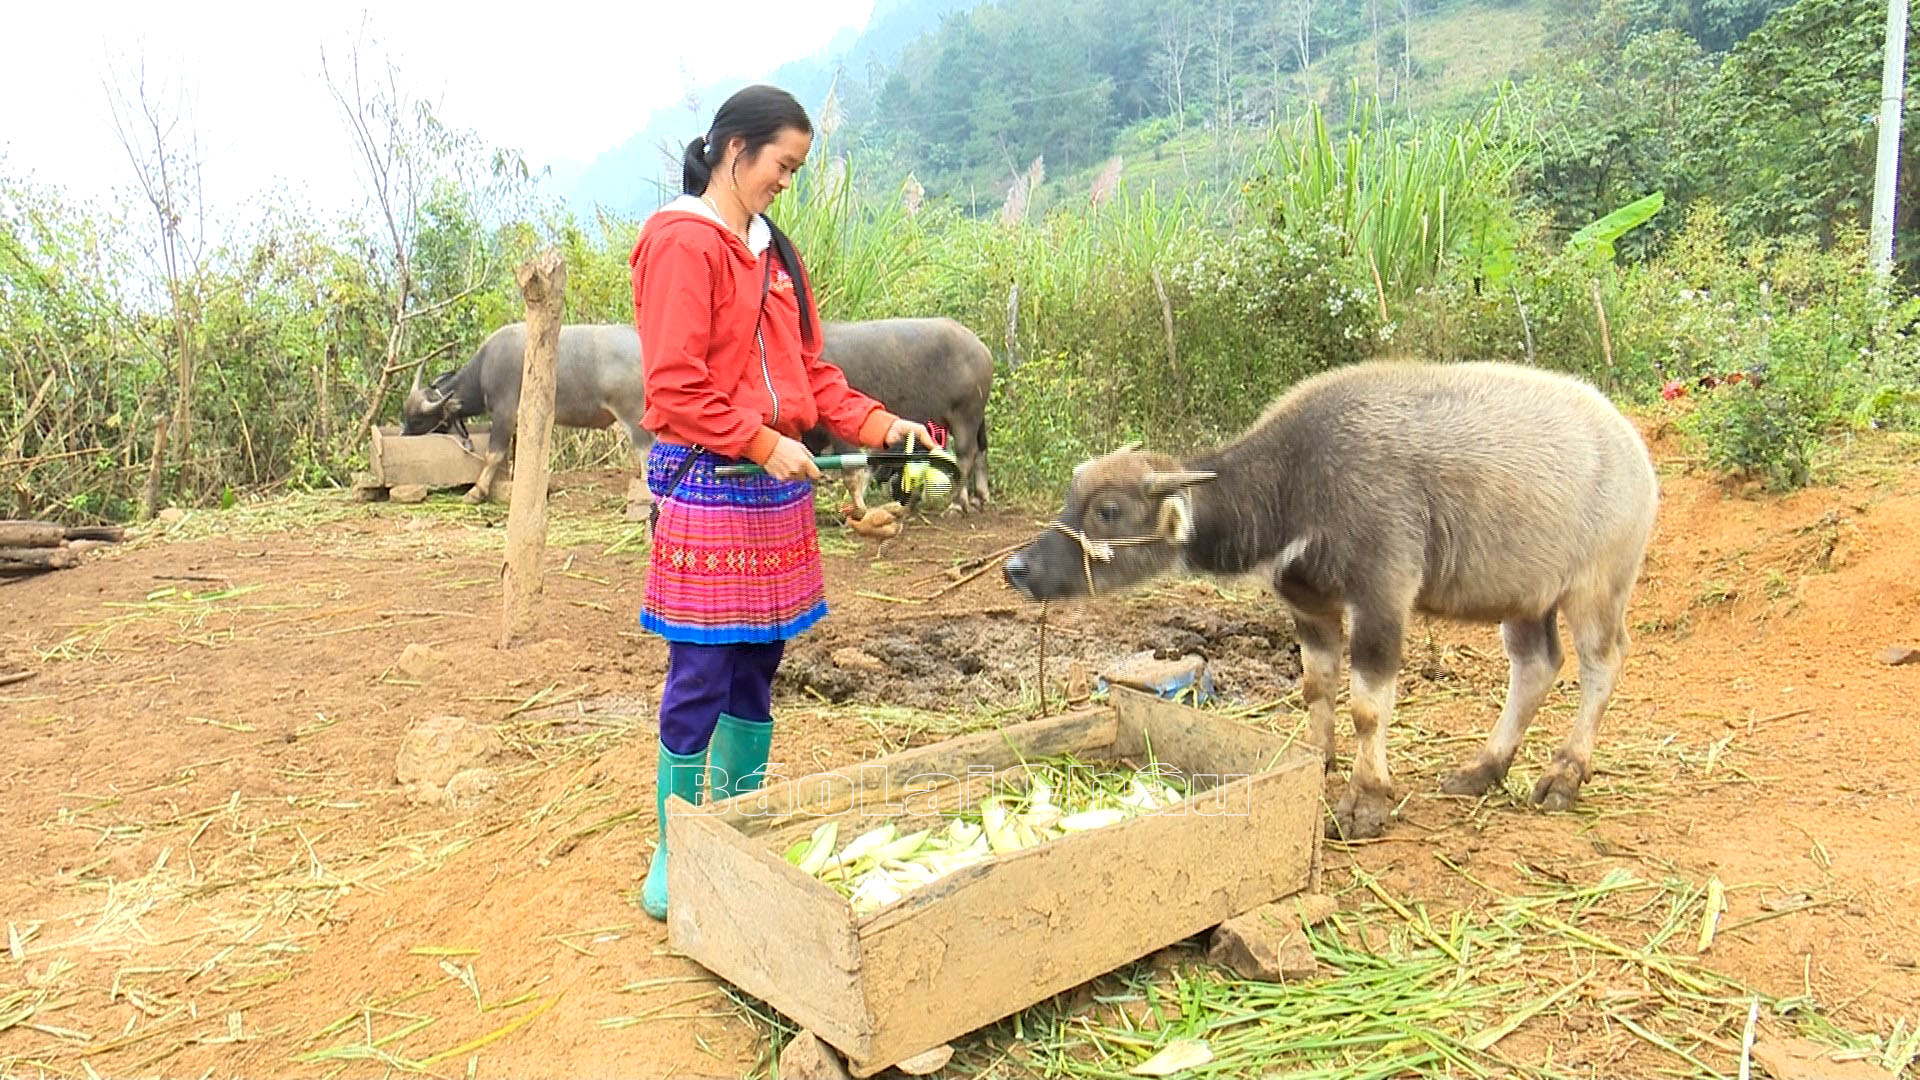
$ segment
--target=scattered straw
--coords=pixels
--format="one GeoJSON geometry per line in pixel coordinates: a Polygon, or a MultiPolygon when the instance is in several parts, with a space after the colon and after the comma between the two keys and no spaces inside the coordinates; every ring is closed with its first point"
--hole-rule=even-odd
{"type": "Polygon", "coordinates": [[[599,1027],[618,1030],[640,1025],[650,1020],[666,1018],[671,1015],[670,1010],[698,1001],[709,1000],[723,995],[720,989],[713,989],[675,999],[631,1015],[603,1018],[596,1021],[599,1027]]]}
{"type": "Polygon", "coordinates": [[[1920,1055],[1920,1040],[1902,1026],[1881,1037],[1842,1030],[1805,999],[1773,1000],[1703,966],[1689,948],[1711,890],[1680,879],[1650,881],[1616,870],[1587,885],[1565,884],[1522,895],[1506,895],[1441,860],[1485,893],[1486,906],[1433,918],[1424,905],[1397,897],[1364,871],[1353,875],[1366,904],[1347,908],[1307,934],[1323,972],[1319,978],[1276,984],[1240,980],[1208,966],[1141,962],[1092,983],[1086,996],[1055,999],[999,1023],[960,1044],[956,1062],[973,1069],[1003,1058],[1035,1074],[1073,1078],[1119,1077],[1176,1038],[1203,1039],[1214,1053],[1207,1075],[1282,1075],[1295,1078],[1526,1077],[1548,1080],[1588,1074],[1558,1063],[1569,1021],[1579,1020],[1581,1057],[1612,1075],[1733,1076],[1744,1054],[1742,1026],[1763,1021],[1874,1061],[1898,1075],[1920,1055]]]}
{"type": "Polygon", "coordinates": [[[112,649],[130,630],[154,627],[165,644],[195,644],[215,647],[233,638],[235,618],[241,614],[288,611],[314,605],[280,604],[240,604],[232,602],[262,589],[263,585],[253,584],[196,593],[170,585],[153,591],[142,602],[105,601],[100,607],[118,614],[72,628],[62,640],[37,652],[42,662],[78,662],[112,659],[120,652],[139,651],[155,644],[153,630],[135,636],[136,640],[112,649]],[[217,615],[227,620],[224,626],[209,628],[206,624],[217,615]]]}
{"type": "Polygon", "coordinates": [[[428,1056],[421,1061],[422,1065],[429,1067],[441,1061],[479,1050],[513,1033],[552,1009],[565,996],[563,991],[547,999],[531,1011],[480,1037],[428,1056]]]}
{"type": "Polygon", "coordinates": [[[446,978],[386,1000],[375,1000],[340,1017],[308,1039],[308,1045],[351,1032],[358,1032],[361,1041],[311,1050],[295,1055],[292,1060],[302,1064],[375,1062],[389,1069],[415,1073],[430,1073],[437,1063],[475,1053],[513,1034],[555,1007],[564,995],[564,991],[543,999],[535,992],[527,992],[490,1006],[480,1005],[477,1012],[483,1014],[538,1002],[532,1009],[480,1035],[438,1051],[418,1053],[405,1050],[405,1042],[439,1022],[435,1016],[398,1010],[397,1006],[454,984],[463,985],[479,1002],[480,992],[470,967],[460,968],[443,959],[439,964],[446,978]]]}
{"type": "Polygon", "coordinates": [[[1458,964],[1464,964],[1465,960],[1456,947],[1437,934],[1423,912],[1417,916],[1386,892],[1374,878],[1356,866],[1349,869],[1351,874],[1425,939],[1446,954],[1458,964]]]}

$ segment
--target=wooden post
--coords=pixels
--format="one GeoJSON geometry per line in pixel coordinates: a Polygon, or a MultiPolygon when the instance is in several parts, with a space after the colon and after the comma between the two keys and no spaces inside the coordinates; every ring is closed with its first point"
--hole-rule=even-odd
{"type": "Polygon", "coordinates": [[[138,516],[141,521],[151,520],[159,508],[159,497],[161,478],[169,431],[169,419],[164,413],[157,417],[148,476],[138,508],[138,516]]]}
{"type": "Polygon", "coordinates": [[[505,558],[502,570],[504,606],[500,648],[507,648],[533,625],[534,600],[542,590],[552,421],[553,417],[557,345],[563,308],[565,266],[557,250],[549,249],[521,266],[516,275],[526,306],[527,333],[517,417],[505,558]]]}

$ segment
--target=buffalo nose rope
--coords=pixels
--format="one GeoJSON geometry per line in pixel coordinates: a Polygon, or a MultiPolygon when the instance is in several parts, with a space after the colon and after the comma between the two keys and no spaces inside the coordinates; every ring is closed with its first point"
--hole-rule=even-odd
{"type": "MultiPolygon", "coordinates": [[[[1136,545],[1156,542],[1160,537],[1126,537],[1107,540],[1091,539],[1063,522],[1054,521],[1047,528],[1059,531],[1073,539],[1081,550],[1083,571],[1090,599],[1096,593],[1091,568],[1093,561],[1110,562],[1115,556],[1114,545],[1136,545]]],[[[1041,718],[1046,715],[1045,665],[1046,657],[1046,622],[1047,604],[1042,600],[1038,628],[1038,711],[1041,718]]]]}
{"type": "Polygon", "coordinates": [[[1155,536],[1135,537],[1122,537],[1110,539],[1091,539],[1063,522],[1056,521],[1049,524],[1049,529],[1061,532],[1074,540],[1081,550],[1083,561],[1083,567],[1089,598],[1095,594],[1095,588],[1090,568],[1094,561],[1111,562],[1115,556],[1114,545],[1142,545],[1158,542],[1163,538],[1155,536]]]}

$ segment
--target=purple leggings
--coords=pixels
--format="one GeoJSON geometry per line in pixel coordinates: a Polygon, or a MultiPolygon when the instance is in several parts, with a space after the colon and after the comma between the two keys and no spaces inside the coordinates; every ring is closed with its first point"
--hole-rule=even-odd
{"type": "Polygon", "coordinates": [[[660,740],[670,752],[682,755],[694,754],[706,748],[722,711],[743,720],[771,722],[771,685],[785,647],[783,640],[770,643],[709,645],[669,642],[667,675],[660,706],[660,740]]]}

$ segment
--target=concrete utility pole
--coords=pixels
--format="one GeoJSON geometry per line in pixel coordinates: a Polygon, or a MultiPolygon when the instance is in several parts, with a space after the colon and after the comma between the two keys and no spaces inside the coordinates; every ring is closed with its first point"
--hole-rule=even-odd
{"type": "Polygon", "coordinates": [[[1889,0],[1884,53],[1882,98],[1878,118],[1878,154],[1872,211],[1871,256],[1873,267],[1883,277],[1891,273],[1894,245],[1895,197],[1903,106],[1907,7],[1907,0],[1889,0]]]}

